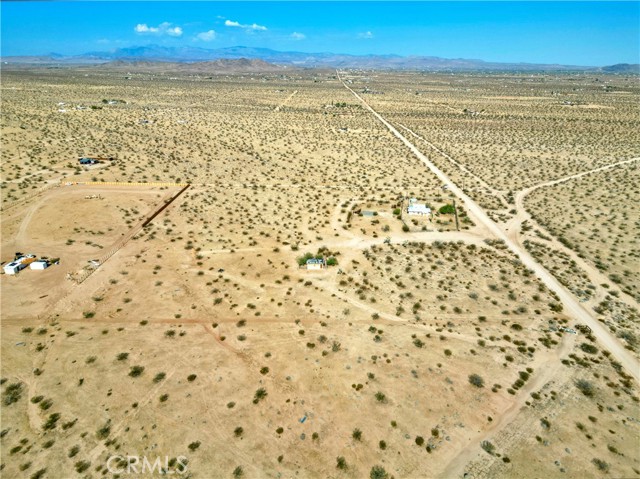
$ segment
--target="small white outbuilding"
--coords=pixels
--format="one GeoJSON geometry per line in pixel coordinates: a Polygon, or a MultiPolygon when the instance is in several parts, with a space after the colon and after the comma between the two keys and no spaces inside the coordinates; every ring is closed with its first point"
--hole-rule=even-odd
{"type": "Polygon", "coordinates": [[[319,270],[324,268],[325,267],[325,263],[324,259],[319,259],[311,258],[306,261],[306,269],[309,270],[319,270]]]}
{"type": "Polygon", "coordinates": [[[35,270],[42,270],[46,269],[49,265],[48,262],[40,260],[41,261],[35,261],[30,264],[30,269],[35,270]]]}

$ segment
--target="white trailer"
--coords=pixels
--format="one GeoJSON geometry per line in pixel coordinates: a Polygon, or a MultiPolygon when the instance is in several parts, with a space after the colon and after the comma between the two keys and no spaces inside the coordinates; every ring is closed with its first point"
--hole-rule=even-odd
{"type": "Polygon", "coordinates": [[[3,266],[3,267],[5,274],[15,275],[16,274],[26,266],[21,261],[17,260],[9,263],[3,266]]]}
{"type": "Polygon", "coordinates": [[[49,266],[47,261],[45,261],[39,260],[41,261],[35,261],[30,264],[30,269],[35,270],[43,270],[47,268],[49,266]]]}

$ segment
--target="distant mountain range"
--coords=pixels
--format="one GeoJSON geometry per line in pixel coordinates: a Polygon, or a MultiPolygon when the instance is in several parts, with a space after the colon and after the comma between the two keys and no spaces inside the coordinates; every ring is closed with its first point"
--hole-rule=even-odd
{"type": "Polygon", "coordinates": [[[209,73],[275,72],[286,70],[287,66],[282,66],[269,63],[259,59],[250,59],[242,58],[240,59],[221,59],[209,61],[184,62],[145,60],[116,60],[98,64],[95,67],[105,69],[138,72],[156,72],[209,73]]]}
{"type": "MultiPolygon", "coordinates": [[[[340,68],[425,70],[430,71],[496,71],[592,71],[612,73],[640,73],[640,65],[621,64],[603,67],[550,64],[488,62],[475,59],[450,59],[428,56],[372,55],[356,55],[327,53],[282,52],[270,49],[240,46],[216,49],[208,49],[193,47],[167,47],[155,45],[148,45],[117,49],[110,52],[89,52],[81,55],[67,56],[53,53],[41,56],[23,56],[3,57],[1,61],[10,64],[38,64],[42,65],[87,64],[97,64],[117,61],[132,62],[160,62],[187,63],[229,60],[260,60],[269,64],[301,68],[316,68],[321,67],[340,68]]],[[[255,65],[260,70],[265,70],[265,64],[255,65]]],[[[247,64],[247,72],[253,66],[247,64]]],[[[217,67],[226,68],[222,63],[217,67]]]]}
{"type": "Polygon", "coordinates": [[[636,73],[636,74],[640,73],[640,64],[631,64],[623,63],[621,64],[617,64],[609,66],[601,67],[602,71],[609,73],[636,73]]]}

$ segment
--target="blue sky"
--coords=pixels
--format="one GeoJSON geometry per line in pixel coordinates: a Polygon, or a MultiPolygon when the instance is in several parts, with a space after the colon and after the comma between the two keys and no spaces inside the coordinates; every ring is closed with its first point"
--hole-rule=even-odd
{"type": "Polygon", "coordinates": [[[49,53],[76,54],[142,45],[193,46],[212,49],[239,45],[270,48],[285,51],[415,55],[481,59],[489,61],[556,63],[597,66],[618,63],[640,63],[640,4],[636,2],[270,2],[127,2],[4,2],[0,3],[1,15],[1,55],[32,55],[49,53]]]}

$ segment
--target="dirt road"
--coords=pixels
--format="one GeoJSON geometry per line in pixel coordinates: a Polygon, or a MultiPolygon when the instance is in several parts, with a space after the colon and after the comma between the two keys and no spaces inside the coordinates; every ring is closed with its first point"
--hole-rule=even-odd
{"type": "MultiPolygon", "coordinates": [[[[632,163],[640,160],[640,158],[632,158],[597,168],[538,184],[517,192],[515,196],[515,208],[518,213],[504,225],[505,232],[509,235],[512,240],[523,246],[520,231],[522,223],[526,221],[532,226],[552,236],[548,231],[534,220],[524,206],[524,200],[527,195],[540,188],[551,186],[562,183],[594,173],[605,171],[626,164],[632,163]]],[[[587,275],[592,284],[597,285],[610,282],[610,279],[604,274],[592,263],[582,258],[573,250],[567,247],[555,238],[551,239],[550,243],[553,247],[566,253],[587,275]]],[[[639,306],[637,300],[630,295],[620,290],[619,293],[627,304],[639,306]]],[[[589,304],[595,301],[598,302],[604,298],[594,298],[589,304]]]]}
{"type": "Polygon", "coordinates": [[[526,404],[531,398],[530,393],[541,390],[548,384],[553,382],[566,368],[562,365],[561,360],[564,356],[570,353],[576,340],[576,336],[565,334],[560,345],[556,350],[544,351],[531,366],[536,371],[531,380],[516,395],[512,404],[486,429],[470,437],[466,445],[454,455],[445,468],[436,475],[440,478],[445,479],[460,477],[464,477],[465,468],[479,455],[484,454],[480,446],[482,442],[498,435],[498,433],[508,427],[527,405],[526,404]]]}
{"type": "Polygon", "coordinates": [[[502,194],[483,180],[483,179],[472,172],[467,168],[456,160],[433,144],[404,125],[398,122],[399,126],[416,138],[420,140],[431,148],[438,152],[442,156],[448,160],[460,170],[474,179],[483,187],[495,195],[500,197],[505,205],[507,202],[502,194]]]}
{"type": "Polygon", "coordinates": [[[523,198],[533,191],[540,188],[554,185],[576,179],[591,174],[607,170],[621,165],[635,162],[640,160],[640,156],[626,160],[624,160],[586,171],[557,179],[541,183],[525,189],[517,193],[516,197],[516,206],[520,208],[524,208],[523,203],[523,198]]]}
{"type": "Polygon", "coordinates": [[[345,84],[337,71],[338,78],[347,89],[382,123],[401,141],[444,183],[449,184],[449,190],[462,200],[468,212],[477,222],[482,224],[492,233],[495,238],[502,240],[505,244],[522,262],[525,266],[533,271],[548,288],[556,294],[562,303],[566,314],[590,327],[593,333],[603,347],[609,351],[612,355],[636,381],[640,382],[640,364],[635,358],[596,318],[593,313],[584,309],[577,299],[550,273],[541,265],[522,247],[511,239],[504,230],[491,220],[481,207],[470,198],[405,137],[394,127],[372,108],[354,91],[345,84]]]}

